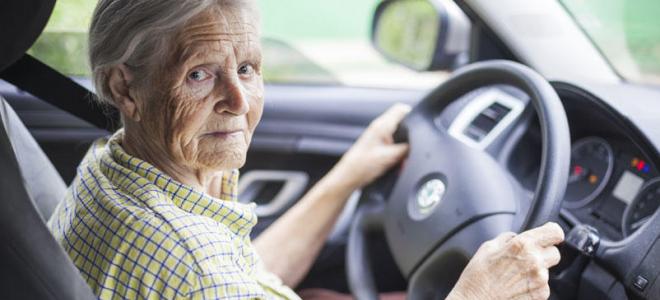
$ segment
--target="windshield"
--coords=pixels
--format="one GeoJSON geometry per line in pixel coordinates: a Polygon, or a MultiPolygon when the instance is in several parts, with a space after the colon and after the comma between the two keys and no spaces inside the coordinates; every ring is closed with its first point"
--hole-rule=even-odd
{"type": "MultiPolygon", "coordinates": [[[[380,0],[259,0],[262,23],[262,43],[264,59],[263,75],[266,83],[277,84],[306,84],[343,85],[363,87],[412,88],[430,88],[435,86],[448,75],[443,72],[431,72],[419,73],[387,61],[370,45],[370,30],[373,12],[380,0]]],[[[28,52],[64,74],[74,77],[88,78],[90,74],[87,58],[87,32],[96,1],[82,0],[59,0],[44,32],[28,52]]]]}
{"type": "Polygon", "coordinates": [[[562,3],[620,75],[629,81],[656,85],[660,84],[660,19],[658,15],[660,11],[660,0],[561,0],[562,3]]]}

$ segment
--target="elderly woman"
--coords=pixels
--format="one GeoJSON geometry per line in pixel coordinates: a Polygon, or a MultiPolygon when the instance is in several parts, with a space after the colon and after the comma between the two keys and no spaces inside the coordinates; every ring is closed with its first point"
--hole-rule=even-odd
{"type": "MultiPolygon", "coordinates": [[[[395,106],[373,122],[337,165],[289,211],[252,243],[249,233],[257,221],[253,206],[236,202],[238,170],[244,163],[251,138],[261,116],[264,102],[258,14],[252,1],[227,0],[100,0],[95,12],[90,32],[90,58],[94,81],[100,101],[120,110],[124,127],[108,139],[96,142],[82,162],[65,199],[48,225],[99,298],[183,298],[298,299],[297,295],[287,286],[295,287],[308,271],[351,192],[369,183],[406,156],[407,144],[393,144],[392,133],[409,108],[402,105],[395,106]]],[[[449,297],[455,299],[548,298],[548,268],[559,262],[559,253],[553,245],[563,240],[563,233],[554,223],[517,235],[505,234],[483,245],[468,265],[449,297]]]]}

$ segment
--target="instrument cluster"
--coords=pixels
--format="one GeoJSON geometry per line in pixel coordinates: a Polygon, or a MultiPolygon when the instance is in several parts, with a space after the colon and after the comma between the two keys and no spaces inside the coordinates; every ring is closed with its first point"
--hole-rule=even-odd
{"type": "Polygon", "coordinates": [[[614,239],[623,238],[632,234],[646,223],[657,210],[660,205],[660,179],[657,169],[642,154],[634,152],[634,147],[617,143],[612,144],[604,138],[592,136],[579,139],[573,142],[571,164],[569,180],[563,204],[564,208],[571,212],[575,212],[579,219],[596,219],[599,227],[608,226],[605,231],[610,232],[609,236],[614,239]],[[615,231],[619,234],[610,234],[615,231]]]}

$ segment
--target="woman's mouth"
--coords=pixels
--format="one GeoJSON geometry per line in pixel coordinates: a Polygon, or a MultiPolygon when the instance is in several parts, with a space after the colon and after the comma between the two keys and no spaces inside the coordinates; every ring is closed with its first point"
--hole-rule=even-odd
{"type": "Polygon", "coordinates": [[[242,135],[243,135],[243,130],[231,130],[229,131],[216,131],[205,134],[205,136],[213,137],[215,138],[226,139],[238,137],[242,135]]]}

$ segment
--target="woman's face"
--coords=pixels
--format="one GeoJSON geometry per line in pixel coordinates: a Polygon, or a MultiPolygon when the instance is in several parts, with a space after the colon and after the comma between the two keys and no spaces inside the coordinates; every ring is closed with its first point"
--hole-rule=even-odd
{"type": "Polygon", "coordinates": [[[211,9],[192,19],[175,40],[173,55],[159,69],[144,105],[140,118],[148,138],[158,142],[173,163],[195,170],[205,169],[218,170],[238,168],[244,164],[247,150],[255,128],[261,117],[263,109],[263,82],[261,74],[261,51],[256,20],[244,9],[211,9]]]}

